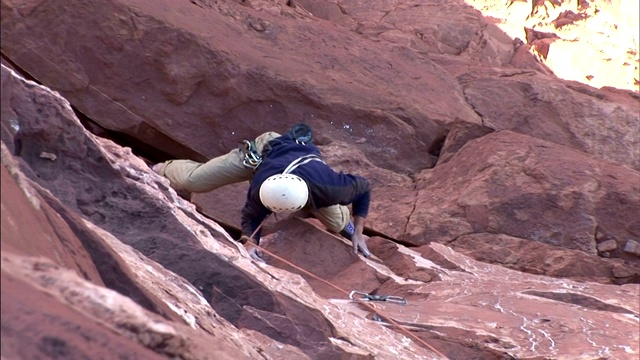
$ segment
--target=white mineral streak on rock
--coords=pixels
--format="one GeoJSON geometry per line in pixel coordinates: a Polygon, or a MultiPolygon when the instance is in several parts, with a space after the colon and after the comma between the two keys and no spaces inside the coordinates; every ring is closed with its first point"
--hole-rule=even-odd
{"type": "Polygon", "coordinates": [[[181,309],[175,306],[170,302],[165,301],[165,304],[172,310],[176,313],[181,316],[181,317],[191,328],[196,329],[196,317],[191,314],[190,314],[183,309],[181,309]]]}
{"type": "Polygon", "coordinates": [[[15,179],[18,185],[23,191],[29,202],[36,210],[40,210],[40,201],[37,195],[37,193],[30,184],[26,177],[24,175],[19,169],[18,165],[14,161],[11,155],[9,150],[3,141],[0,145],[1,145],[1,154],[2,164],[6,167],[9,172],[15,179]]]}
{"type": "Polygon", "coordinates": [[[555,343],[554,341],[548,332],[540,329],[537,329],[537,331],[543,334],[545,338],[549,341],[550,345],[549,346],[549,350],[550,352],[554,352],[555,343]]]}
{"type": "Polygon", "coordinates": [[[612,356],[617,358],[624,354],[638,354],[637,344],[639,337],[637,333],[638,323],[638,295],[640,288],[637,284],[618,286],[576,282],[570,280],[527,274],[504,268],[475,261],[440,244],[432,243],[431,247],[464,271],[449,270],[441,281],[433,281],[412,291],[416,294],[429,294],[428,299],[411,301],[411,306],[399,311],[390,306],[384,307],[384,311],[396,321],[433,326],[450,326],[499,339],[488,346],[516,357],[549,356],[612,356]],[[581,295],[598,301],[629,310],[629,314],[597,310],[579,302],[571,305],[571,294],[581,295]],[[629,343],[612,345],[610,340],[620,336],[629,338],[629,343]],[[570,300],[555,300],[541,296],[548,293],[552,298],[554,293],[570,300]]]}
{"type": "Polygon", "coordinates": [[[47,261],[43,262],[33,258],[21,257],[17,255],[13,255],[12,259],[2,257],[2,267],[16,275],[38,286],[44,291],[84,313],[87,317],[102,320],[104,324],[114,323],[113,330],[118,332],[128,337],[134,337],[140,333],[149,332],[171,336],[178,336],[174,328],[169,324],[157,321],[151,317],[144,309],[128,297],[124,296],[113,290],[96,285],[81,278],[73,271],[59,267],[47,261]],[[136,329],[136,334],[131,333],[129,329],[136,329]],[[27,271],[36,267],[38,271],[27,271]]]}
{"type": "Polygon", "coordinates": [[[536,348],[538,345],[538,341],[536,336],[532,331],[527,328],[528,323],[529,323],[528,319],[524,316],[517,314],[512,311],[508,311],[513,315],[522,319],[522,323],[520,327],[520,329],[524,331],[527,335],[529,343],[531,344],[530,349],[534,354],[536,352],[536,348]]]}

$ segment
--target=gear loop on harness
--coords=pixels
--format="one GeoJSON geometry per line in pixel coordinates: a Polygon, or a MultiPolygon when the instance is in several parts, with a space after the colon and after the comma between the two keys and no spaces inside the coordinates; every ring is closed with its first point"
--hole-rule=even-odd
{"type": "MultiPolygon", "coordinates": [[[[241,150],[244,152],[243,165],[250,168],[255,170],[262,162],[262,156],[257,150],[255,142],[247,140],[244,140],[241,142],[242,146],[241,150]]],[[[325,163],[318,155],[313,154],[309,154],[298,158],[291,162],[285,169],[282,174],[288,174],[295,170],[298,167],[312,161],[319,161],[325,163]]]]}
{"type": "Polygon", "coordinates": [[[262,156],[258,152],[254,141],[244,140],[241,142],[242,146],[241,150],[244,152],[243,165],[247,167],[251,168],[255,170],[262,162],[262,156]]]}

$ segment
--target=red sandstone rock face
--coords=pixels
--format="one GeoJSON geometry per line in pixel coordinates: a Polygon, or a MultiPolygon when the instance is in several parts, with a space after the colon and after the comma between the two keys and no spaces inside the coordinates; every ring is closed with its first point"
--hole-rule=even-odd
{"type": "MultiPolygon", "coordinates": [[[[543,15],[560,30],[551,31],[538,24],[518,43],[503,21],[482,17],[486,9],[456,1],[409,3],[368,1],[225,1],[13,2],[2,0],[2,63],[27,72],[46,86],[28,82],[6,68],[2,68],[2,356],[7,358],[108,357],[211,359],[272,358],[276,359],[371,358],[379,359],[476,358],[595,358],[636,359],[640,351],[637,332],[640,273],[640,186],[638,94],[613,88],[599,89],[556,78],[563,75],[552,64],[557,45],[571,27],[602,18],[594,9],[543,15]],[[221,153],[264,130],[282,131],[301,119],[311,124],[327,162],[339,170],[362,174],[371,180],[374,193],[366,230],[373,259],[352,255],[348,242],[328,233],[314,220],[273,216],[266,225],[264,244],[266,267],[253,263],[228,233],[237,230],[246,183],[182,199],[136,155],[138,151],[202,160],[221,153]],[[406,297],[408,305],[375,302],[357,303],[348,298],[350,290],[406,297]],[[80,111],[89,130],[135,145],[132,150],[88,133],[69,106],[80,111]],[[546,44],[547,58],[540,61],[528,51],[541,48],[546,44]]],[[[543,20],[540,3],[530,17],[543,20]]],[[[599,84],[599,74],[586,83],[599,84]]]]}
{"type": "Polygon", "coordinates": [[[227,151],[241,139],[297,121],[307,121],[326,137],[353,143],[362,137],[368,140],[357,146],[366,150],[378,165],[389,168],[416,170],[432,166],[434,161],[427,155],[416,159],[412,154],[431,151],[443,137],[445,124],[457,118],[472,122],[481,121],[466,102],[459,86],[430,59],[402,48],[381,48],[353,33],[307,16],[302,20],[230,3],[209,9],[184,1],[114,3],[98,1],[75,6],[68,2],[40,4],[33,12],[3,2],[3,35],[13,39],[2,44],[10,58],[39,80],[59,91],[81,111],[105,128],[125,133],[158,148],[164,148],[174,156],[204,158],[227,151]],[[53,24],[46,29],[36,30],[42,22],[53,24]],[[49,36],[57,41],[40,41],[49,36]],[[237,46],[251,41],[252,46],[237,46]],[[51,62],[54,53],[60,59],[51,62]]]}
{"type": "Polygon", "coordinates": [[[584,152],[594,157],[625,165],[637,171],[640,171],[640,156],[638,156],[638,102],[640,98],[637,93],[628,92],[626,98],[617,97],[612,103],[611,98],[616,95],[608,91],[597,91],[585,85],[567,82],[559,83],[546,76],[518,71],[480,71],[461,76],[465,94],[469,102],[483,118],[483,125],[495,130],[510,130],[549,141],[584,152]]]}
{"type": "MultiPolygon", "coordinates": [[[[582,255],[576,261],[591,261],[596,270],[561,272],[560,263],[570,267],[570,250],[550,249],[544,260],[566,258],[545,269],[530,264],[536,260],[520,249],[541,249],[524,240],[485,234],[470,242],[463,236],[453,242],[453,248],[515,269],[555,276],[532,275],[472,260],[448,247],[434,243],[413,250],[379,237],[368,239],[374,256],[369,260],[351,254],[349,243],[319,228],[316,220],[280,219],[264,239],[266,267],[251,262],[243,249],[218,224],[203,217],[128,149],[84,131],[66,101],[41,86],[25,82],[3,67],[3,121],[2,274],[3,357],[18,358],[65,356],[177,357],[192,359],[235,359],[265,356],[281,359],[356,357],[384,359],[469,358],[600,356],[605,353],[616,358],[633,358],[638,352],[636,331],[638,323],[638,284],[602,285],[592,281],[608,282],[606,271],[613,266],[582,255]],[[355,302],[348,297],[350,290],[403,297],[409,304],[355,302]],[[487,243],[501,241],[499,249],[477,248],[485,237],[487,243]],[[574,282],[571,277],[588,282],[574,282]]],[[[471,141],[441,167],[452,165],[471,144],[507,133],[501,132],[471,141]]],[[[614,273],[634,272],[634,268],[617,263],[614,273]]],[[[336,157],[340,149],[327,147],[336,157]]]]}
{"type": "Polygon", "coordinates": [[[640,212],[640,183],[638,173],[625,167],[587,157],[582,153],[539,139],[506,131],[499,131],[467,143],[449,162],[422,173],[417,179],[418,194],[415,207],[408,224],[406,240],[416,244],[422,244],[434,241],[447,243],[462,235],[481,232],[501,233],[595,254],[599,231],[616,239],[618,256],[638,262],[636,257],[621,250],[629,239],[635,238],[640,224],[635,214],[640,212]]]}

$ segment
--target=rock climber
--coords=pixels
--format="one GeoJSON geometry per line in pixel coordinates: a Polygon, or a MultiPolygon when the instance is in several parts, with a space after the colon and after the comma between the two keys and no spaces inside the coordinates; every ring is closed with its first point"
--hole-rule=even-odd
{"type": "Polygon", "coordinates": [[[324,224],[329,231],[339,234],[352,241],[354,253],[360,252],[366,257],[371,256],[363,236],[364,220],[368,214],[371,193],[369,181],[361,176],[335,171],[323,161],[320,151],[313,142],[313,131],[307,124],[294,124],[284,136],[274,132],[263,133],[252,141],[245,140],[240,147],[204,163],[187,160],[171,160],[152,166],[155,172],[167,178],[174,189],[195,192],[208,192],[225,185],[249,180],[250,184],[241,218],[242,236],[238,241],[243,244],[253,259],[263,261],[257,246],[260,242],[260,226],[266,217],[273,212],[292,212],[300,210],[310,213],[324,224]],[[353,221],[348,207],[350,203],[353,211],[353,221]]]}

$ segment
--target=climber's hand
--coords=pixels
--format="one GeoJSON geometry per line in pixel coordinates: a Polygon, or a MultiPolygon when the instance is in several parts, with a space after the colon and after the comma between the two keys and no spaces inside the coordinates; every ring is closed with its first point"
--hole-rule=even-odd
{"type": "Polygon", "coordinates": [[[352,238],[353,250],[355,254],[357,254],[359,250],[365,257],[370,258],[371,254],[366,245],[365,239],[363,234],[356,231],[352,238]]]}
{"type": "Polygon", "coordinates": [[[353,220],[354,232],[352,238],[352,242],[354,253],[357,254],[359,250],[366,258],[372,256],[366,245],[364,235],[363,236],[365,218],[360,216],[354,216],[353,220]]]}
{"type": "Polygon", "coordinates": [[[249,254],[252,259],[260,263],[267,263],[263,258],[263,253],[257,245],[255,241],[248,236],[242,235],[239,242],[244,243],[245,248],[249,254]]]}

